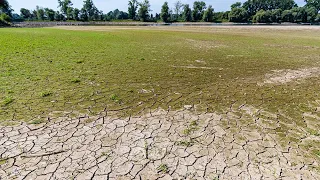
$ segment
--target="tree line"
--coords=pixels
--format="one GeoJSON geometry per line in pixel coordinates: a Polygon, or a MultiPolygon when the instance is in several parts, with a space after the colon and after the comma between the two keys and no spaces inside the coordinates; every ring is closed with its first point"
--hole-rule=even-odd
{"type": "Polygon", "coordinates": [[[160,13],[152,14],[151,6],[149,0],[144,0],[140,1],[136,0],[128,0],[128,11],[126,12],[116,9],[105,14],[95,6],[92,0],[84,0],[82,9],[74,8],[71,0],[58,0],[58,11],[49,8],[45,8],[37,6],[33,11],[25,8],[20,8],[20,14],[14,13],[7,0],[0,0],[0,21],[7,22],[12,21],[22,21],[26,20],[31,21],[103,21],[126,20],[140,21],[147,22],[147,21],[154,22],[160,21],[167,22],[229,22],[246,23],[250,22],[265,23],[280,23],[284,22],[299,23],[320,23],[320,0],[305,0],[306,5],[302,7],[299,7],[294,0],[247,0],[245,3],[237,2],[231,5],[230,11],[222,12],[215,12],[213,7],[211,5],[207,5],[204,1],[195,1],[191,7],[189,4],[183,4],[179,0],[174,3],[173,7],[169,7],[168,1],[163,3],[160,13]]]}

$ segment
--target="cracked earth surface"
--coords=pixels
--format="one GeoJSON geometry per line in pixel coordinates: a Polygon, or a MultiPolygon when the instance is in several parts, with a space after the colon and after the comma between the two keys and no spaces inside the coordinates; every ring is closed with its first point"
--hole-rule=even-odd
{"type": "MultiPolygon", "coordinates": [[[[275,70],[274,73],[266,74],[266,79],[264,82],[264,84],[282,84],[287,83],[292,81],[304,79],[312,77],[318,77],[320,74],[320,68],[318,67],[314,67],[312,68],[300,69],[296,70],[292,70],[288,69],[284,70],[275,70]]],[[[262,82],[261,86],[263,84],[262,82]]]]}
{"type": "Polygon", "coordinates": [[[0,179],[141,179],[320,179],[320,173],[310,167],[318,167],[317,160],[306,157],[299,145],[310,138],[303,134],[300,143],[288,143],[284,145],[279,143],[277,134],[274,130],[278,127],[280,122],[272,119],[274,114],[259,110],[247,105],[232,108],[226,114],[204,113],[197,113],[192,106],[185,106],[185,110],[175,111],[169,111],[159,110],[151,111],[140,117],[117,118],[109,114],[100,117],[60,118],[52,119],[46,123],[35,125],[28,125],[24,123],[11,127],[0,127],[0,150],[1,158],[0,179]],[[259,113],[269,118],[264,119],[254,117],[259,113]]]}

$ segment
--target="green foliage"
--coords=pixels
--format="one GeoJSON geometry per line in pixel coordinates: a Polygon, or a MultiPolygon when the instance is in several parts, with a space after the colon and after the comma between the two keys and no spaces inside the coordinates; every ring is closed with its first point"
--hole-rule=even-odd
{"type": "Polygon", "coordinates": [[[136,0],[128,0],[128,13],[116,9],[105,14],[94,5],[93,0],[84,0],[82,9],[73,8],[71,0],[58,0],[60,11],[55,11],[51,9],[38,7],[33,11],[24,8],[20,8],[21,18],[17,14],[13,17],[11,8],[7,1],[4,0],[0,8],[0,14],[3,13],[10,17],[2,17],[1,22],[7,22],[20,20],[59,21],[71,20],[80,21],[111,21],[128,20],[126,19],[155,22],[161,20],[164,22],[171,22],[182,21],[187,22],[194,21],[217,22],[228,22],[226,21],[241,23],[251,22],[268,23],[279,23],[283,22],[300,23],[315,23],[320,22],[320,19],[318,14],[320,9],[320,0],[305,0],[306,6],[302,7],[298,7],[294,0],[248,0],[243,3],[237,2],[231,5],[231,11],[221,12],[214,12],[212,6],[206,7],[206,3],[203,1],[194,1],[192,11],[188,4],[182,4],[179,0],[174,3],[174,7],[170,10],[168,3],[164,3],[160,14],[150,14],[150,4],[149,0],[143,0],[141,3],[136,0]],[[181,13],[181,8],[183,9],[181,13]]]}
{"type": "Polygon", "coordinates": [[[55,17],[55,11],[52,9],[46,8],[44,9],[45,13],[45,14],[48,20],[53,21],[54,21],[55,17]]]}
{"type": "Polygon", "coordinates": [[[128,17],[131,19],[135,20],[137,15],[138,3],[138,1],[136,0],[129,0],[128,5],[128,17]]]}
{"type": "Polygon", "coordinates": [[[34,120],[29,123],[32,124],[36,125],[44,123],[44,120],[38,119],[34,120]]]}
{"type": "Polygon", "coordinates": [[[118,103],[121,103],[122,101],[118,95],[116,94],[112,94],[110,97],[111,100],[118,103]]]}
{"type": "Polygon", "coordinates": [[[320,136],[320,131],[312,129],[308,129],[308,132],[311,134],[309,135],[320,136]]]}
{"type": "Polygon", "coordinates": [[[320,20],[320,14],[317,14],[316,19],[315,17],[315,22],[318,22],[319,24],[320,20]]]}
{"type": "Polygon", "coordinates": [[[204,12],[206,8],[206,3],[203,1],[195,1],[193,5],[192,17],[194,21],[197,21],[202,20],[204,12]]]}
{"type": "Polygon", "coordinates": [[[315,22],[318,14],[316,8],[312,7],[308,7],[310,8],[306,8],[305,11],[305,16],[307,16],[306,18],[306,22],[315,22]]]}
{"type": "Polygon", "coordinates": [[[192,141],[178,141],[174,143],[176,144],[174,145],[181,146],[190,147],[194,145],[194,142],[192,141]]]}
{"type": "Polygon", "coordinates": [[[41,92],[41,97],[47,97],[52,95],[54,93],[47,91],[43,91],[45,92],[41,92]]]}
{"type": "Polygon", "coordinates": [[[11,17],[8,15],[4,13],[1,13],[0,16],[0,21],[3,21],[7,23],[11,21],[11,17]]]}
{"type": "Polygon", "coordinates": [[[286,10],[282,12],[282,22],[294,22],[294,20],[293,15],[291,10],[286,10]]]}
{"type": "MultiPolygon", "coordinates": [[[[300,23],[314,22],[316,18],[317,15],[316,10],[314,7],[296,7],[292,9],[291,10],[291,22],[300,23]]],[[[287,18],[286,20],[288,20],[287,18]]]]}
{"type": "Polygon", "coordinates": [[[0,166],[6,164],[7,160],[3,159],[0,159],[0,166]]]}
{"type": "Polygon", "coordinates": [[[80,80],[81,79],[75,78],[70,81],[73,83],[80,83],[82,81],[80,80]]]}
{"type": "Polygon", "coordinates": [[[81,64],[84,63],[84,60],[77,60],[76,62],[77,64],[81,64]]]}
{"type": "Polygon", "coordinates": [[[320,158],[320,150],[314,150],[314,154],[319,158],[320,158]]]}
{"type": "Polygon", "coordinates": [[[247,11],[243,8],[234,8],[230,11],[229,16],[229,21],[232,22],[247,22],[249,17],[248,18],[248,14],[247,11]]]}
{"type": "Polygon", "coordinates": [[[27,20],[28,18],[30,20],[32,18],[32,14],[31,14],[30,10],[23,8],[21,8],[20,11],[21,14],[19,15],[23,16],[21,17],[27,20]]]}
{"type": "Polygon", "coordinates": [[[168,2],[165,2],[162,7],[161,11],[161,15],[160,15],[163,22],[168,22],[170,14],[169,16],[169,9],[168,2]]]}
{"type": "Polygon", "coordinates": [[[85,0],[83,6],[83,8],[81,10],[81,16],[80,16],[83,21],[88,21],[88,20],[90,21],[101,20],[103,19],[102,12],[98,10],[98,9],[94,4],[92,0],[85,0]]]}
{"type": "Polygon", "coordinates": [[[150,5],[149,0],[145,0],[139,3],[139,8],[138,13],[140,20],[144,22],[148,21],[150,17],[149,13],[150,9],[150,5]]]}
{"type": "Polygon", "coordinates": [[[167,165],[165,164],[160,164],[157,168],[158,173],[168,173],[169,171],[169,169],[167,165]]]}
{"type": "Polygon", "coordinates": [[[0,0],[0,14],[4,13],[5,14],[11,17],[12,17],[12,11],[14,10],[12,10],[10,5],[9,4],[7,0],[0,0]]]}
{"type": "Polygon", "coordinates": [[[237,2],[231,5],[231,9],[237,8],[241,8],[242,4],[241,2],[237,2]]]}
{"type": "Polygon", "coordinates": [[[56,21],[60,21],[64,20],[64,16],[58,11],[56,11],[55,14],[54,18],[56,21]]]}
{"type": "Polygon", "coordinates": [[[78,8],[74,8],[73,12],[72,13],[72,17],[73,15],[74,20],[78,21],[81,19],[79,18],[80,10],[78,8]]]}
{"type": "Polygon", "coordinates": [[[276,10],[272,10],[271,12],[272,18],[271,16],[272,22],[279,23],[282,21],[282,10],[280,9],[274,9],[276,10]]]}
{"type": "Polygon", "coordinates": [[[186,129],[184,129],[182,133],[185,135],[189,135],[195,131],[198,130],[198,125],[197,121],[192,121],[186,129]]]}
{"type": "Polygon", "coordinates": [[[305,0],[306,4],[306,6],[315,8],[318,13],[320,10],[320,0],[305,0]]]}
{"type": "Polygon", "coordinates": [[[113,10],[115,11],[111,11],[106,14],[104,18],[105,20],[109,21],[113,20],[117,20],[128,19],[129,18],[128,13],[121,11],[120,11],[117,9],[113,10]]]}
{"type": "Polygon", "coordinates": [[[182,16],[184,21],[186,22],[190,22],[192,19],[192,11],[190,7],[189,8],[189,4],[185,4],[183,7],[183,11],[182,16]]]}
{"type": "Polygon", "coordinates": [[[248,12],[249,16],[253,16],[254,15],[260,10],[266,10],[264,11],[278,9],[287,10],[291,9],[297,4],[293,1],[295,0],[247,0],[243,5],[242,7],[248,12]]]}
{"type": "Polygon", "coordinates": [[[214,13],[214,10],[210,4],[209,6],[205,12],[204,13],[203,17],[203,21],[208,22],[213,22],[214,20],[214,15],[213,17],[214,13]]]}
{"type": "Polygon", "coordinates": [[[36,7],[37,19],[40,20],[44,20],[45,18],[44,19],[45,12],[43,8],[38,6],[36,7]]]}
{"type": "Polygon", "coordinates": [[[73,4],[71,0],[58,0],[58,7],[60,7],[60,9],[62,13],[62,14],[67,15],[67,12],[68,8],[72,6],[73,4]]]}
{"type": "Polygon", "coordinates": [[[12,103],[14,100],[12,97],[5,97],[3,101],[2,100],[2,105],[5,106],[6,106],[12,103]]]}
{"type": "Polygon", "coordinates": [[[75,19],[73,17],[73,13],[74,9],[72,7],[68,7],[67,10],[67,14],[66,15],[68,20],[70,20],[75,19]]]}
{"type": "Polygon", "coordinates": [[[181,2],[180,0],[179,0],[175,2],[174,5],[174,12],[173,16],[172,21],[177,21],[181,19],[181,8],[185,7],[184,6],[181,2]]]}
{"type": "Polygon", "coordinates": [[[253,17],[253,22],[264,23],[270,23],[274,22],[272,20],[272,12],[268,10],[267,11],[261,10],[257,12],[253,17]]]}

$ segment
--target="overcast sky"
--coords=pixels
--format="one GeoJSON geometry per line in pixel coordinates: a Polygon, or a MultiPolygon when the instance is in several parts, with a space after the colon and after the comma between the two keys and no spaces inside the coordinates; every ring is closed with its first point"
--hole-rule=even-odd
{"type": "MultiPolygon", "coordinates": [[[[20,8],[34,9],[37,5],[41,7],[48,7],[53,9],[56,10],[58,5],[57,0],[8,0],[9,3],[15,11],[15,13],[21,14],[20,13],[20,8]]],[[[128,0],[93,0],[94,3],[98,9],[104,11],[102,12],[106,13],[117,8],[123,11],[127,11],[127,8],[128,0]]],[[[212,5],[214,8],[216,12],[221,11],[225,11],[230,9],[230,5],[238,1],[244,2],[246,0],[203,0],[205,1],[207,5],[212,5]]],[[[153,14],[159,12],[160,12],[162,4],[166,1],[164,0],[149,0],[151,5],[152,12],[153,14]]],[[[73,7],[80,8],[81,8],[83,4],[83,0],[72,0],[73,4],[74,4],[73,7]]],[[[194,0],[181,0],[182,3],[188,3],[192,7],[194,0]]],[[[174,3],[178,0],[166,0],[169,4],[170,8],[172,8],[174,3]]],[[[301,6],[304,5],[304,0],[296,0],[296,3],[301,6]]]]}

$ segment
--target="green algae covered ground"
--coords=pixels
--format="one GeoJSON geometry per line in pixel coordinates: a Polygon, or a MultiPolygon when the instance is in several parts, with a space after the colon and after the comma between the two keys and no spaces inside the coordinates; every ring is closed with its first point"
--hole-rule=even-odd
{"type": "MultiPolygon", "coordinates": [[[[22,121],[34,124],[39,124],[59,116],[77,117],[84,114],[93,115],[112,112],[122,117],[142,114],[155,109],[176,110],[187,107],[200,112],[212,112],[225,113],[233,109],[238,109],[245,105],[253,107],[255,117],[277,122],[281,124],[276,130],[280,137],[284,137],[290,142],[301,141],[301,134],[308,134],[318,137],[320,126],[319,120],[320,110],[319,86],[320,62],[320,28],[292,27],[128,27],[64,27],[62,28],[5,28],[0,30],[0,120],[3,125],[12,125],[22,121]],[[264,111],[269,113],[258,113],[264,111]]],[[[309,143],[315,158],[319,153],[319,140],[309,143]]]]}

